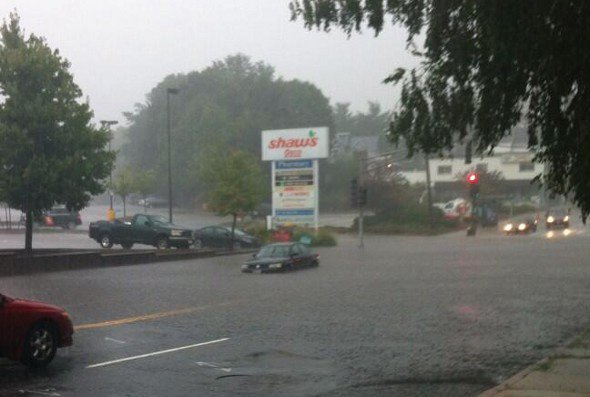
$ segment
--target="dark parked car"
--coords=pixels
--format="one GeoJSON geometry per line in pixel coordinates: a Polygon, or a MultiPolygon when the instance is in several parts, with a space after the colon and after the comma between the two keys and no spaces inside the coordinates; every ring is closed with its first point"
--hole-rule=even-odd
{"type": "Polygon", "coordinates": [[[287,271],[307,267],[319,266],[319,255],[310,251],[308,247],[301,243],[277,243],[264,246],[258,253],[254,255],[252,259],[242,266],[242,272],[249,273],[257,272],[262,273],[287,271]]]}
{"type": "Polygon", "coordinates": [[[239,229],[235,229],[233,242],[231,238],[231,228],[222,226],[208,226],[195,231],[193,237],[195,248],[201,248],[205,247],[216,248],[232,248],[236,249],[258,247],[260,246],[260,241],[255,237],[246,233],[239,229]]]}
{"type": "Polygon", "coordinates": [[[504,225],[503,230],[507,235],[527,234],[537,232],[537,227],[538,221],[534,218],[522,218],[510,221],[509,221],[504,225]]]}
{"type": "Polygon", "coordinates": [[[188,229],[169,223],[167,219],[159,215],[150,215],[138,214],[131,218],[116,219],[114,222],[102,221],[90,223],[89,230],[89,237],[95,240],[104,248],[110,248],[115,244],[120,244],[126,249],[130,249],[135,244],[141,244],[152,245],[159,249],[165,249],[170,247],[183,248],[188,248],[192,243],[192,230],[188,229]]]}
{"type": "Polygon", "coordinates": [[[54,358],[57,348],[72,346],[73,325],[68,315],[62,308],[38,302],[15,299],[0,294],[0,357],[5,357],[12,360],[19,361],[32,367],[43,367],[50,363],[54,358]]]}
{"type": "Polygon", "coordinates": [[[548,230],[556,228],[569,228],[570,224],[570,210],[562,209],[549,209],[546,214],[546,227],[548,230]]]}
{"type": "Polygon", "coordinates": [[[73,229],[77,226],[82,224],[81,215],[76,211],[71,211],[64,207],[56,207],[48,211],[45,211],[39,216],[34,220],[39,226],[56,227],[61,227],[65,229],[73,229]]]}

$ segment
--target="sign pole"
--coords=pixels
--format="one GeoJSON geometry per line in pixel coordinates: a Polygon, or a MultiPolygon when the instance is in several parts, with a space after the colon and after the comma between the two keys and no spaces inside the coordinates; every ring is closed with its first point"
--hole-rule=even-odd
{"type": "Polygon", "coordinates": [[[313,160],[314,185],[315,204],[314,219],[314,225],[316,233],[318,232],[319,228],[319,160],[315,159],[317,160],[313,160]]]}

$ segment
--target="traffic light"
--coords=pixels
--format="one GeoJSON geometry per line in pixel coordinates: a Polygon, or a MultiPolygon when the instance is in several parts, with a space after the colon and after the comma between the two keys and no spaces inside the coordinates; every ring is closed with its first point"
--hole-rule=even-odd
{"type": "Polygon", "coordinates": [[[358,206],[362,207],[366,206],[367,202],[367,188],[363,188],[365,187],[359,189],[358,200],[358,206]]]}
{"type": "Polygon", "coordinates": [[[351,207],[355,209],[358,205],[358,195],[359,191],[358,182],[358,178],[355,177],[351,179],[350,192],[350,197],[351,207]]]}
{"type": "Polygon", "coordinates": [[[472,171],[467,174],[467,181],[470,185],[469,192],[472,199],[475,199],[479,197],[479,175],[475,172],[472,171]]]}

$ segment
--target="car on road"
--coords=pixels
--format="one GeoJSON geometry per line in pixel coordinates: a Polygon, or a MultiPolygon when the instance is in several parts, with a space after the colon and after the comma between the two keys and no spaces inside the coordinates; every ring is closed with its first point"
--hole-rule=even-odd
{"type": "Polygon", "coordinates": [[[562,228],[567,229],[570,225],[570,209],[556,208],[555,209],[551,209],[547,211],[546,216],[546,229],[550,230],[557,228],[562,228]]]}
{"type": "Polygon", "coordinates": [[[4,357],[12,360],[19,361],[31,367],[44,367],[52,361],[58,348],[71,346],[73,342],[73,327],[72,322],[67,312],[59,307],[39,302],[16,299],[0,294],[0,357],[4,357]]]}
{"type": "Polygon", "coordinates": [[[193,242],[191,229],[186,228],[170,223],[162,216],[156,215],[137,214],[131,218],[123,218],[117,219],[113,222],[105,221],[92,222],[89,226],[89,237],[95,240],[104,248],[111,248],[115,244],[121,244],[123,248],[130,249],[136,244],[152,245],[159,249],[164,249],[172,247],[188,249],[193,242]]]}
{"type": "Polygon", "coordinates": [[[254,255],[252,259],[246,262],[242,267],[242,272],[247,273],[253,273],[282,272],[307,267],[314,267],[319,265],[319,255],[313,252],[305,245],[301,243],[276,243],[263,246],[258,253],[254,255]]]}
{"type": "Polygon", "coordinates": [[[231,236],[231,227],[219,226],[208,226],[194,231],[193,238],[194,242],[193,244],[195,248],[231,248],[235,249],[260,247],[261,244],[258,238],[236,228],[234,231],[234,237],[233,242],[231,236]]]}
{"type": "Polygon", "coordinates": [[[78,211],[70,211],[64,205],[59,207],[55,207],[50,210],[42,212],[40,216],[36,217],[35,222],[38,226],[55,227],[61,227],[65,229],[73,229],[82,224],[81,216],[78,211]]]}
{"type": "Polygon", "coordinates": [[[533,233],[537,231],[537,226],[538,222],[537,219],[529,217],[512,220],[506,222],[503,227],[503,231],[508,235],[512,235],[525,234],[533,233]]]}

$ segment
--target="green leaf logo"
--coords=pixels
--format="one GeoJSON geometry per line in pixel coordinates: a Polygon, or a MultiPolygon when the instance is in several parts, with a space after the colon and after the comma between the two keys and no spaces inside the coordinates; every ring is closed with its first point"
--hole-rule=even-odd
{"type": "Polygon", "coordinates": [[[309,133],[309,137],[311,138],[315,137],[316,133],[312,130],[310,130],[309,133]]]}

